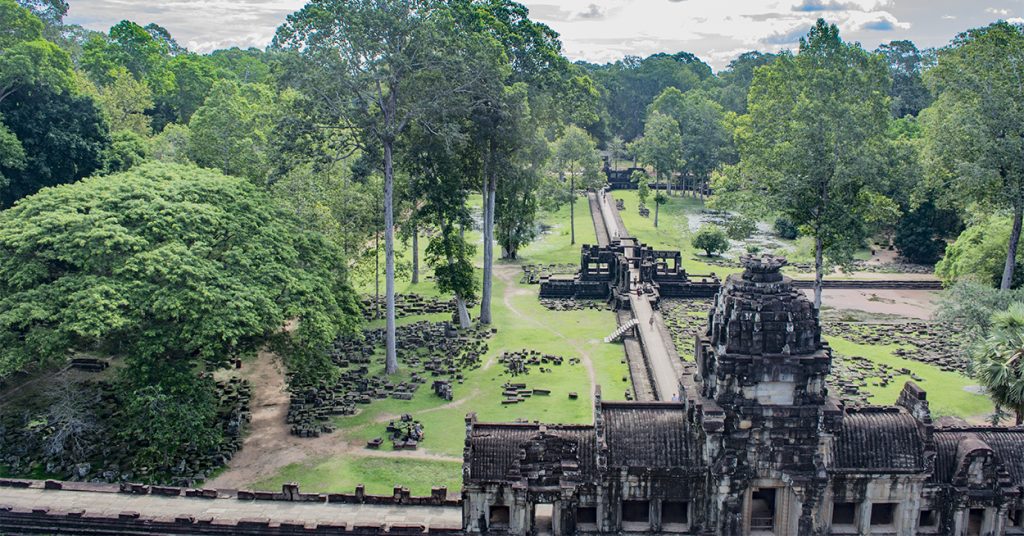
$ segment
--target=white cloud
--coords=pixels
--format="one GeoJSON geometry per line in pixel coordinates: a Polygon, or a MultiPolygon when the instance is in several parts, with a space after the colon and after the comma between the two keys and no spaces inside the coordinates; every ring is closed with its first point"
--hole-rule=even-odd
{"type": "MultiPolygon", "coordinates": [[[[925,37],[922,46],[942,46],[957,32],[1020,12],[1012,0],[989,0],[989,12],[960,0],[762,0],[519,0],[531,9],[531,17],[548,24],[561,34],[565,52],[570,58],[596,62],[616,61],[626,55],[644,56],[659,52],[690,51],[720,70],[739,53],[749,50],[776,51],[795,48],[798,40],[820,17],[838,25],[845,40],[862,42],[868,49],[893,39],[915,39],[925,37]]],[[[124,18],[144,24],[155,22],[167,28],[179,42],[199,52],[232,46],[266,46],[287,15],[303,6],[304,0],[72,0],[68,21],[103,31],[124,18]]]]}

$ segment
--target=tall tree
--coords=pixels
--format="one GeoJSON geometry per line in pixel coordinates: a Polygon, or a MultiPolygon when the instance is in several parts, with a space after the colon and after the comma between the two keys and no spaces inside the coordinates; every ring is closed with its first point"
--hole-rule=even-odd
{"type": "Polygon", "coordinates": [[[748,110],[747,106],[749,89],[754,77],[755,70],[774,61],[777,56],[773,54],[756,51],[750,51],[742,54],[730,62],[726,70],[719,74],[719,80],[721,85],[717,90],[717,100],[725,109],[740,114],[745,114],[748,110]]]}
{"type": "Polygon", "coordinates": [[[394,153],[396,141],[413,122],[427,123],[447,105],[444,97],[462,92],[467,79],[474,77],[462,69],[471,65],[462,55],[472,48],[457,46],[452,42],[464,37],[453,30],[449,14],[437,0],[313,0],[298,12],[292,14],[278,30],[273,44],[299,59],[298,68],[290,73],[292,81],[306,94],[319,124],[326,129],[348,129],[363,143],[375,143],[381,147],[384,182],[384,218],[386,297],[386,372],[393,375],[398,369],[395,341],[394,182],[394,153]]]}
{"type": "Polygon", "coordinates": [[[925,66],[924,56],[912,41],[900,40],[881,45],[877,50],[885,59],[889,69],[892,80],[890,94],[892,101],[892,112],[894,117],[901,118],[909,115],[916,116],[922,110],[931,104],[932,98],[924,82],[922,74],[925,66]]]}
{"type": "Polygon", "coordinates": [[[583,129],[573,125],[567,128],[564,134],[555,142],[554,155],[558,170],[562,177],[563,184],[567,181],[570,211],[570,222],[571,244],[575,244],[575,223],[574,216],[575,202],[578,190],[577,185],[583,189],[595,187],[599,184],[600,159],[595,142],[583,129]]]}
{"type": "Polygon", "coordinates": [[[1011,287],[1024,215],[1024,115],[1024,29],[1001,20],[987,27],[969,31],[958,36],[950,47],[939,52],[938,66],[928,71],[927,80],[938,99],[924,115],[925,131],[925,163],[931,181],[961,204],[973,202],[996,209],[1007,209],[1014,215],[1000,286],[1003,291],[1011,287]]]}
{"type": "Polygon", "coordinates": [[[8,186],[0,192],[0,208],[8,207],[21,198],[35,193],[44,187],[73,182],[90,175],[102,167],[104,149],[111,143],[106,121],[92,98],[67,92],[57,92],[47,87],[31,87],[14,93],[0,104],[0,117],[22,146],[25,157],[22,166],[7,167],[0,161],[0,174],[7,178],[8,186]]]}
{"type": "Polygon", "coordinates": [[[123,67],[117,67],[110,73],[112,79],[110,83],[96,90],[97,96],[96,100],[104,112],[112,131],[130,131],[142,136],[149,136],[152,132],[151,119],[145,112],[153,107],[152,92],[146,83],[137,80],[123,67]]]}
{"type": "Polygon", "coordinates": [[[661,195],[661,185],[673,183],[675,174],[683,164],[682,155],[682,140],[678,122],[673,118],[661,113],[655,112],[649,116],[644,128],[644,135],[634,142],[635,151],[641,163],[653,167],[658,181],[656,197],[654,227],[658,226],[659,209],[661,204],[658,200],[661,195]]]}
{"type": "Polygon", "coordinates": [[[722,107],[698,89],[684,94],[673,88],[667,88],[653,102],[650,109],[673,118],[679,125],[681,140],[681,164],[680,169],[684,181],[691,184],[691,189],[695,197],[699,193],[702,197],[706,191],[706,184],[712,173],[724,163],[732,151],[732,136],[725,123],[725,113],[722,107]]]}
{"type": "Polygon", "coordinates": [[[50,91],[61,92],[69,90],[74,86],[70,58],[67,53],[51,42],[43,38],[43,23],[27,9],[20,6],[12,0],[0,0],[0,64],[0,103],[19,90],[24,91],[31,87],[47,87],[50,91]]]}
{"type": "Polygon", "coordinates": [[[163,463],[190,448],[209,448],[191,442],[211,425],[212,380],[205,374],[227,365],[232,358],[252,354],[291,319],[300,319],[291,338],[297,346],[326,356],[327,345],[358,322],[358,306],[346,281],[344,259],[324,236],[307,230],[266,193],[243,180],[188,166],[148,164],[123,174],[95,177],[40,192],[0,215],[0,379],[19,371],[61,364],[77,351],[125,356],[118,380],[133,395],[125,413],[124,432],[149,439],[146,450],[163,463]],[[169,426],[180,434],[161,435],[169,426]]]}
{"type": "Polygon", "coordinates": [[[825,256],[836,262],[846,262],[865,237],[864,210],[869,198],[864,195],[880,174],[877,163],[889,119],[888,74],[880,57],[868,54],[857,45],[842,42],[837,27],[819,19],[806,38],[801,40],[798,55],[784,53],[770,65],[757,69],[750,95],[750,120],[740,133],[741,172],[735,174],[760,201],[785,216],[815,240],[815,306],[820,308],[825,256]]]}
{"type": "Polygon", "coordinates": [[[231,80],[223,80],[216,83],[202,107],[197,110],[189,124],[190,133],[188,155],[192,161],[202,166],[216,168],[227,174],[248,178],[257,183],[265,182],[271,166],[270,157],[269,136],[275,124],[279,105],[272,89],[262,84],[241,85],[231,80]]]}

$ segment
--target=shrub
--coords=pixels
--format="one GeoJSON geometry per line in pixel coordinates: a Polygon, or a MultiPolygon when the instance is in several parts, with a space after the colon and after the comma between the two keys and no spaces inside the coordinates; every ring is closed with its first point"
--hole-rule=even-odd
{"type": "Polygon", "coordinates": [[[799,234],[797,227],[787,218],[780,217],[775,220],[774,225],[774,230],[777,236],[784,239],[795,240],[799,234]]]}
{"type": "Polygon", "coordinates": [[[751,218],[744,216],[737,216],[729,221],[726,225],[726,232],[729,238],[735,240],[744,240],[750,237],[756,230],[756,221],[751,218]]]}
{"type": "Polygon", "coordinates": [[[711,257],[726,251],[729,247],[729,239],[725,232],[718,226],[710,225],[705,225],[699,229],[693,239],[692,243],[695,248],[705,251],[707,257],[711,257]]]}

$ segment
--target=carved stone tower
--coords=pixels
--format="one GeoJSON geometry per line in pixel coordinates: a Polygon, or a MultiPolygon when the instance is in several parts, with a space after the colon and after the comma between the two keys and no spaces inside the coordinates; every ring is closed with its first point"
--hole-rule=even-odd
{"type": "Polygon", "coordinates": [[[818,313],[809,300],[779,271],[787,262],[781,257],[743,257],[744,273],[730,276],[715,299],[706,336],[699,341],[697,355],[701,401],[698,418],[704,423],[706,452],[712,469],[710,493],[719,498],[710,504],[709,521],[715,522],[721,534],[816,534],[826,526],[817,514],[827,482],[824,459],[830,451],[832,432],[841,418],[840,409],[828,397],[826,379],[831,367],[831,351],[822,343],[818,313]]]}

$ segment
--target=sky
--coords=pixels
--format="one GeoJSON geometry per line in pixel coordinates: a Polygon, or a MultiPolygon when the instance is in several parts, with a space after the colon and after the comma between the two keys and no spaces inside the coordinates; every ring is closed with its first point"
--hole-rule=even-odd
{"type": "MultiPolygon", "coordinates": [[[[520,1],[530,8],[531,18],[546,23],[561,34],[565,54],[571,59],[600,63],[612,62],[628,55],[644,57],[654,53],[687,51],[696,54],[718,71],[726,67],[731,59],[748,50],[773,51],[793,49],[818,17],[838,25],[845,40],[859,42],[868,50],[893,40],[910,39],[923,48],[943,46],[959,32],[1001,19],[1024,23],[1024,0],[550,0],[520,1]]],[[[80,24],[90,29],[105,30],[124,18],[144,25],[154,22],[168,29],[179,43],[198,53],[234,46],[261,48],[269,44],[275,30],[290,13],[302,7],[304,0],[70,0],[71,9],[65,22],[80,24]]]]}

